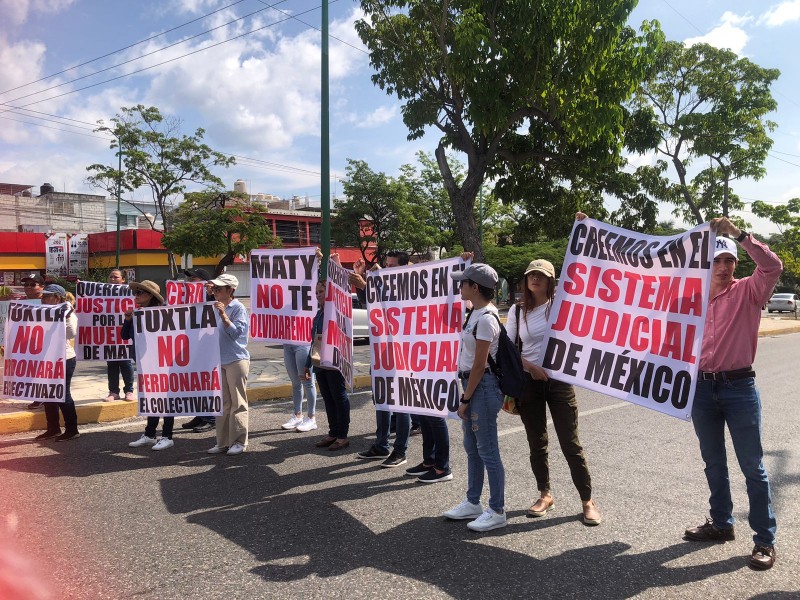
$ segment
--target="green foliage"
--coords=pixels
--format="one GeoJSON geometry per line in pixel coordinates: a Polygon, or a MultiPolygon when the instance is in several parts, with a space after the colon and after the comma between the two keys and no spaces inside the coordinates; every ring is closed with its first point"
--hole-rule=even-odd
{"type": "Polygon", "coordinates": [[[779,227],[780,233],[772,236],[768,241],[770,248],[783,260],[784,268],[778,288],[788,291],[800,291],[800,198],[793,198],[784,204],[772,205],[759,201],[754,202],[752,206],[753,213],[760,217],[769,219],[779,227]]]}
{"type": "Polygon", "coordinates": [[[697,44],[688,48],[679,42],[669,42],[660,49],[657,71],[640,88],[635,98],[626,141],[631,149],[644,152],[654,147],[663,158],[653,165],[637,168],[637,175],[644,190],[655,198],[675,205],[674,214],[689,222],[702,223],[715,216],[744,207],[739,199],[730,189],[731,182],[743,178],[760,179],[765,173],[763,164],[773,143],[768,134],[776,125],[765,117],[778,107],[770,92],[770,86],[780,73],[775,69],[765,69],[728,50],[721,50],[707,44],[697,44]],[[672,168],[679,182],[672,182],[666,174],[672,168]],[[695,169],[695,160],[706,168],[695,169]],[[695,176],[690,177],[690,169],[696,170],[695,176]]]}
{"type": "Polygon", "coordinates": [[[371,170],[365,161],[348,159],[347,178],[343,185],[345,199],[336,205],[336,214],[331,223],[331,237],[337,245],[358,247],[367,263],[372,263],[366,252],[370,245],[375,245],[375,262],[382,264],[387,252],[394,249],[405,250],[420,255],[439,244],[441,238],[431,220],[431,213],[424,202],[419,202],[414,191],[426,191],[408,179],[409,169],[405,168],[403,177],[395,179],[371,170]]]}
{"type": "Polygon", "coordinates": [[[162,237],[162,246],[177,254],[189,254],[206,257],[221,257],[215,269],[215,275],[222,273],[224,267],[233,264],[236,255],[247,256],[250,251],[264,245],[280,248],[280,240],[273,237],[261,212],[266,211],[265,207],[257,203],[250,203],[248,195],[233,191],[206,190],[202,192],[186,193],[183,201],[174,212],[174,227],[162,237]]]}
{"type": "MultiPolygon", "coordinates": [[[[191,137],[180,133],[181,121],[175,118],[164,118],[156,107],[146,107],[141,104],[133,107],[122,107],[121,112],[111,119],[113,126],[107,127],[100,121],[98,131],[107,131],[116,138],[109,144],[111,148],[122,154],[122,170],[113,165],[93,164],[86,168],[91,174],[86,180],[91,186],[100,188],[115,196],[118,183],[123,191],[131,192],[144,187],[150,188],[156,214],[162,218],[164,232],[170,231],[172,222],[170,215],[175,198],[184,192],[189,183],[200,185],[221,187],[224,183],[210,171],[214,167],[227,167],[235,163],[235,159],[213,150],[202,142],[205,131],[199,127],[191,137]]],[[[170,265],[173,276],[175,272],[174,257],[170,254],[170,265]]]]}
{"type": "Polygon", "coordinates": [[[486,246],[486,263],[492,266],[497,272],[499,276],[506,279],[513,298],[513,292],[517,290],[519,283],[523,280],[525,271],[530,262],[537,259],[545,259],[553,263],[558,274],[563,264],[568,240],[564,238],[562,239],[539,243],[532,243],[519,246],[514,245],[502,246],[486,246]]]}
{"type": "Polygon", "coordinates": [[[421,137],[429,127],[440,130],[442,136],[435,153],[461,241],[481,259],[482,246],[474,216],[474,203],[486,176],[508,184],[495,189],[496,196],[508,204],[536,194],[545,206],[553,188],[577,180],[596,181],[596,173],[605,172],[618,163],[626,117],[623,105],[647,74],[662,34],[655,25],[645,23],[641,37],[625,25],[636,0],[540,0],[537,4],[522,0],[441,2],[437,0],[361,0],[365,18],[355,23],[358,34],[369,50],[374,83],[403,102],[403,118],[412,140],[421,137]],[[457,150],[466,157],[466,172],[461,180],[454,173],[446,151],[457,150]]]}

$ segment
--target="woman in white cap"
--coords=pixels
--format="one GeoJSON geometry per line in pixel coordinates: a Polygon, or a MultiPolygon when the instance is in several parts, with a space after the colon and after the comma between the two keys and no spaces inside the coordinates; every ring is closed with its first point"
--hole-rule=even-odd
{"type": "Polygon", "coordinates": [[[519,336],[523,366],[526,372],[524,393],[518,404],[530,451],[530,462],[540,496],[527,512],[528,517],[543,517],[554,507],[548,459],[547,410],[548,406],[562,452],[569,466],[572,479],[583,504],[582,515],[583,522],[588,525],[600,525],[601,516],[592,498],[592,485],[585,455],[578,436],[578,407],[573,386],[550,378],[541,367],[543,342],[556,287],[554,266],[548,260],[538,259],[530,263],[525,273],[522,303],[509,311],[506,327],[509,337],[513,340],[519,336]]]}
{"type": "Polygon", "coordinates": [[[468,459],[468,481],[466,497],[458,506],[444,513],[444,517],[455,520],[470,520],[467,527],[475,531],[487,531],[506,526],[504,496],[505,474],[499,450],[497,419],[504,397],[497,378],[491,371],[488,364],[489,356],[496,357],[500,332],[500,323],[496,308],[492,302],[498,277],[494,269],[484,263],[474,263],[464,270],[452,272],[451,277],[460,283],[462,300],[471,301],[473,308],[468,314],[461,336],[458,363],[458,374],[463,390],[458,413],[462,420],[463,443],[468,459]],[[489,507],[484,511],[480,501],[484,479],[484,470],[489,477],[489,507]]]}
{"type": "MultiPolygon", "coordinates": [[[[37,436],[35,440],[44,440],[54,438],[58,441],[66,441],[74,439],[80,436],[77,426],[77,413],[70,389],[71,381],[76,365],[76,354],[73,346],[77,330],[77,317],[71,306],[66,318],[65,384],[65,399],[64,403],[50,402],[44,402],[47,427],[45,432],[37,436]],[[61,434],[59,419],[59,408],[64,417],[65,431],[61,434]]],[[[62,286],[55,284],[49,284],[43,288],[41,298],[42,305],[58,305],[67,301],[67,293],[62,286]]]]}
{"type": "Polygon", "coordinates": [[[235,275],[223,274],[208,282],[216,301],[215,306],[219,313],[220,339],[221,382],[223,403],[223,415],[216,418],[216,445],[208,450],[208,454],[218,454],[237,455],[245,451],[248,443],[249,418],[246,386],[249,372],[250,356],[247,347],[249,328],[248,311],[240,301],[233,297],[239,282],[235,275]]]}
{"type": "MultiPolygon", "coordinates": [[[[138,440],[128,443],[129,447],[135,448],[150,445],[154,451],[158,451],[170,448],[174,446],[172,438],[174,423],[174,417],[163,417],[162,437],[157,438],[156,433],[159,422],[159,417],[147,417],[147,421],[145,431],[138,440]]],[[[133,282],[128,284],[134,294],[134,301],[137,307],[142,308],[162,306],[166,303],[160,293],[160,288],[155,282],[148,280],[140,282],[133,282]]],[[[131,352],[135,357],[135,347],[133,321],[132,319],[133,309],[131,308],[124,313],[124,320],[120,338],[131,341],[131,352]]]]}

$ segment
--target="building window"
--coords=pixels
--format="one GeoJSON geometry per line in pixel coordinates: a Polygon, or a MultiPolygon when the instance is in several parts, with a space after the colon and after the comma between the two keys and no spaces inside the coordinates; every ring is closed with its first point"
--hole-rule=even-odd
{"type": "Polygon", "coordinates": [[[55,215],[60,215],[75,216],[75,205],[74,201],[64,200],[52,200],[51,203],[52,213],[55,215]]]}
{"type": "Polygon", "coordinates": [[[298,244],[300,240],[299,231],[299,223],[296,221],[276,221],[276,235],[281,238],[284,243],[291,243],[298,244]]]}
{"type": "Polygon", "coordinates": [[[319,244],[321,241],[321,224],[312,222],[308,224],[309,230],[309,244],[319,244]]]}

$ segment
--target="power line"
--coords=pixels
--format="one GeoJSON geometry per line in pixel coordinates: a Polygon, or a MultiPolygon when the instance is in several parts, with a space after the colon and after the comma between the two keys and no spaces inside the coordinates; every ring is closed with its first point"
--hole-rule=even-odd
{"type": "Polygon", "coordinates": [[[675,8],[666,0],[662,0],[665,4],[684,20],[699,33],[702,35],[704,34],[703,31],[690,20],[679,11],[675,8]]]}
{"type": "Polygon", "coordinates": [[[239,4],[246,0],[237,0],[232,3],[215,10],[177,26],[119,49],[110,52],[103,55],[66,68],[58,72],[51,74],[30,82],[0,92],[0,95],[43,81],[62,74],[74,69],[84,66],[134,47],[172,32],[210,16],[216,13],[239,4]]]}
{"type": "MultiPolygon", "coordinates": [[[[93,72],[28,94],[7,101],[9,104],[15,102],[73,83],[136,61],[161,52],[210,33],[214,31],[225,27],[271,8],[268,4],[267,7],[258,10],[223,24],[160,48],[144,54],[93,72]]],[[[282,0],[275,5],[286,2],[288,0],[282,0]]]]}

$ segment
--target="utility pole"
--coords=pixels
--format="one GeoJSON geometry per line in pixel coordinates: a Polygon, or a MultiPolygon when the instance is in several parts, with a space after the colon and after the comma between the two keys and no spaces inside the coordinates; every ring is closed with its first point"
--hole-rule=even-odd
{"type": "Polygon", "coordinates": [[[322,214],[321,233],[322,259],[321,272],[325,278],[327,274],[327,262],[330,255],[331,233],[330,210],[330,171],[329,118],[329,55],[328,0],[322,0],[321,47],[321,208],[322,214]]]}
{"type": "Polygon", "coordinates": [[[118,158],[119,156],[117,183],[117,191],[116,228],[116,269],[120,269],[120,247],[121,243],[120,236],[121,214],[121,180],[122,174],[121,170],[122,166],[122,151],[120,139],[117,137],[118,147],[118,158]]]}

